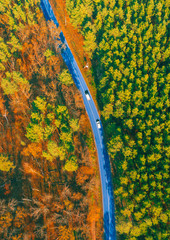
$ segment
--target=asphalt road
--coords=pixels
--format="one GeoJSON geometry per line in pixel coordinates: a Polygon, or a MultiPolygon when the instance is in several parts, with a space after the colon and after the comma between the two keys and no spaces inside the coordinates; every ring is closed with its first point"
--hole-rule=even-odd
{"type": "MultiPolygon", "coordinates": [[[[61,51],[61,54],[70,72],[77,87],[81,92],[86,110],[89,117],[92,128],[98,155],[98,157],[100,172],[102,191],[103,210],[104,230],[104,239],[109,240],[116,240],[115,221],[115,211],[113,193],[113,189],[111,175],[110,162],[106,147],[104,140],[104,134],[102,125],[100,120],[101,128],[97,128],[96,119],[100,119],[99,115],[95,106],[94,102],[83,77],[70,49],[62,32],[60,35],[61,41],[66,44],[66,48],[61,51]],[[90,96],[90,100],[87,100],[85,93],[85,90],[88,90],[90,96]]],[[[46,20],[52,20],[58,27],[59,25],[56,19],[50,4],[48,0],[41,0],[40,6],[44,14],[46,20]]]]}

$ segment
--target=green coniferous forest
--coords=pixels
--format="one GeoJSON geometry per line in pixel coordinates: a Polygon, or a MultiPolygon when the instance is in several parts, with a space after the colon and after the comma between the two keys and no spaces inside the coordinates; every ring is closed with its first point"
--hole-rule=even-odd
{"type": "Polygon", "coordinates": [[[67,11],[75,28],[84,36],[84,48],[91,58],[92,64],[92,70],[97,90],[97,95],[98,103],[102,113],[102,119],[105,131],[109,153],[111,158],[116,209],[116,219],[118,239],[161,240],[165,240],[169,239],[168,224],[169,215],[168,208],[169,191],[168,187],[170,150],[169,141],[169,94],[170,81],[169,64],[170,50],[169,37],[170,29],[169,14],[170,0],[164,0],[66,0],[67,11]]]}

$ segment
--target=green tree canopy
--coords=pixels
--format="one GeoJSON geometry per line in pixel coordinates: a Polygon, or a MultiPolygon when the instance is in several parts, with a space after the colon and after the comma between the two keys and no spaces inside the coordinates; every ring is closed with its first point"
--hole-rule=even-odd
{"type": "Polygon", "coordinates": [[[59,76],[59,81],[64,84],[68,86],[72,85],[73,84],[73,80],[70,73],[69,73],[67,69],[66,69],[64,70],[63,70],[61,74],[59,76]]]}

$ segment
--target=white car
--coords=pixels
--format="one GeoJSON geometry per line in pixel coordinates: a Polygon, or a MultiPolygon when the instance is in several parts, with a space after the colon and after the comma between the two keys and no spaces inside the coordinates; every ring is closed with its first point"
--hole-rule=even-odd
{"type": "Polygon", "coordinates": [[[86,90],[85,93],[87,100],[90,100],[90,96],[88,90],[86,90]]]}
{"type": "Polygon", "coordinates": [[[96,120],[97,126],[100,130],[101,126],[99,119],[96,120]]]}

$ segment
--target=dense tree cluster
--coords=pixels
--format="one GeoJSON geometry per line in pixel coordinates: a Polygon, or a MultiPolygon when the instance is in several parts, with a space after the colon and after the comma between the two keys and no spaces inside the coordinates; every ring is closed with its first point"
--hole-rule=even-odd
{"type": "Polygon", "coordinates": [[[91,235],[89,228],[99,222],[101,210],[98,206],[100,199],[96,199],[96,193],[99,188],[100,183],[96,176],[97,172],[94,168],[95,157],[94,144],[91,134],[90,125],[88,121],[80,94],[73,83],[73,80],[63,62],[57,45],[61,44],[58,40],[60,30],[56,28],[52,22],[46,22],[40,9],[38,0],[0,0],[0,239],[4,240],[35,239],[33,240],[47,239],[51,240],[56,239],[90,239],[91,235]],[[93,194],[93,201],[90,199],[93,194]]]}
{"type": "Polygon", "coordinates": [[[169,93],[170,75],[168,71],[168,60],[170,56],[169,37],[168,33],[169,29],[169,1],[161,0],[129,0],[125,1],[119,0],[113,0],[109,1],[101,0],[85,0],[81,1],[67,0],[67,9],[70,15],[73,25],[80,30],[84,37],[84,47],[91,57],[93,64],[93,70],[99,97],[98,100],[101,111],[108,143],[108,149],[112,160],[116,207],[117,231],[121,239],[168,239],[168,200],[169,196],[168,187],[169,159],[170,155],[169,140],[169,119],[168,115],[169,101],[169,93]]]}
{"type": "MultiPolygon", "coordinates": [[[[39,148],[38,149],[39,154],[41,145],[42,156],[48,161],[52,161],[58,157],[61,161],[68,159],[67,160],[63,168],[68,171],[76,171],[78,167],[77,162],[77,158],[74,154],[73,131],[77,131],[79,128],[78,122],[74,119],[70,119],[68,111],[66,106],[58,105],[55,109],[55,106],[49,103],[42,98],[37,97],[33,104],[33,111],[31,114],[31,121],[28,126],[27,129],[26,137],[34,143],[38,143],[39,148]],[[51,139],[55,137],[56,141],[51,139]]],[[[35,152],[36,148],[33,147],[35,152]]],[[[30,144],[29,147],[30,150],[30,144]]]]}

